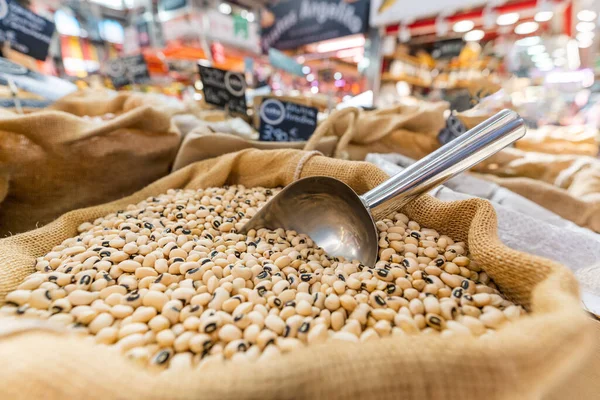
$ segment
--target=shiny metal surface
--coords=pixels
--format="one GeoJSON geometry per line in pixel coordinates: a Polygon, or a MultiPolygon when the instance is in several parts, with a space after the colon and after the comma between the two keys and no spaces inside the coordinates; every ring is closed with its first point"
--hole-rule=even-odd
{"type": "Polygon", "coordinates": [[[406,204],[418,196],[443,183],[454,176],[474,166],[523,136],[526,131],[523,120],[512,110],[503,110],[490,118],[412,165],[362,196],[369,208],[375,207],[397,196],[402,195],[403,204],[406,204]]]}
{"type": "Polygon", "coordinates": [[[308,235],[331,256],[342,256],[352,260],[357,259],[369,266],[373,266],[376,262],[378,250],[378,233],[369,209],[401,195],[404,204],[487,158],[524,135],[525,131],[523,120],[513,111],[504,110],[386,181],[362,196],[357,195],[351,188],[339,180],[328,177],[312,177],[299,180],[290,184],[264,206],[242,229],[240,233],[246,233],[251,229],[257,229],[262,227],[291,229],[308,235]]]}
{"type": "Polygon", "coordinates": [[[322,176],[303,178],[287,186],[264,206],[257,213],[243,228],[241,233],[245,233],[249,230],[264,227],[275,229],[281,227],[309,235],[319,246],[326,250],[329,255],[340,255],[352,260],[357,259],[368,265],[375,265],[378,247],[378,235],[370,212],[366,209],[359,196],[346,184],[336,179],[322,176]]]}

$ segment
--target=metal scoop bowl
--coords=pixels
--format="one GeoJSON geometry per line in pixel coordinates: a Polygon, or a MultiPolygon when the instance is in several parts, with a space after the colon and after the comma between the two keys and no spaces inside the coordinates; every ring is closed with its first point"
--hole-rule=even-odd
{"type": "Polygon", "coordinates": [[[399,206],[403,206],[422,194],[475,165],[522,137],[526,131],[523,120],[513,111],[503,110],[417,162],[361,196],[354,192],[348,185],[334,178],[322,176],[309,177],[291,183],[260,209],[254,217],[242,228],[241,233],[246,234],[249,230],[263,228],[292,230],[309,235],[315,243],[332,256],[342,256],[349,260],[357,260],[370,267],[376,263],[378,254],[378,232],[369,210],[399,196],[399,206]]]}

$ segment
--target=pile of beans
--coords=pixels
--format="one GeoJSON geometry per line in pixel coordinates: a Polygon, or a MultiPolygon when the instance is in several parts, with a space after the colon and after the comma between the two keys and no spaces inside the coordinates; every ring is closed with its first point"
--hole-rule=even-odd
{"type": "Polygon", "coordinates": [[[388,336],[420,334],[473,337],[491,335],[503,324],[522,315],[524,310],[502,297],[485,272],[466,254],[465,245],[431,229],[423,228],[402,214],[376,222],[379,232],[379,260],[374,267],[327,255],[306,235],[292,231],[262,229],[243,235],[236,233],[278,189],[229,187],[198,190],[173,190],[80,226],[78,236],[66,240],[36,262],[34,273],[5,298],[7,303],[0,311],[4,314],[44,319],[66,325],[71,331],[89,334],[98,343],[115,346],[129,358],[145,366],[182,368],[201,367],[225,360],[244,361],[264,360],[306,346],[333,340],[363,342],[388,336]]]}

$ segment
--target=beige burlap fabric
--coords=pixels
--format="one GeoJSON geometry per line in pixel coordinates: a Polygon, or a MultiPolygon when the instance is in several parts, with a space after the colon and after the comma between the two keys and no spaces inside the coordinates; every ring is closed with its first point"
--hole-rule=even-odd
{"type": "MultiPolygon", "coordinates": [[[[577,281],[568,269],[551,261],[507,248],[498,240],[496,215],[488,202],[478,199],[445,203],[425,195],[404,209],[409,216],[426,226],[467,242],[472,255],[509,297],[528,308],[530,314],[514,323],[505,325],[493,338],[475,340],[455,339],[427,336],[392,337],[362,344],[333,343],[307,348],[261,364],[216,365],[204,370],[174,371],[157,374],[136,367],[110,349],[93,345],[84,339],[40,329],[10,334],[11,328],[5,328],[0,340],[0,388],[2,398],[13,399],[105,398],[188,399],[202,398],[235,399],[242,398],[411,399],[540,399],[565,389],[581,366],[590,361],[595,338],[592,324],[579,307],[577,281]]],[[[33,260],[75,233],[78,225],[172,188],[196,188],[229,184],[280,186],[306,176],[325,175],[339,178],[361,193],[386,180],[386,175],[372,164],[336,160],[297,150],[245,150],[190,165],[123,199],[100,206],[69,212],[46,226],[31,232],[0,240],[0,300],[33,270],[33,260]]],[[[596,382],[578,381],[581,385],[565,393],[589,394],[596,382]]],[[[396,207],[393,202],[376,211],[378,215],[396,207]]]]}
{"type": "Polygon", "coordinates": [[[26,115],[19,115],[6,111],[0,113],[0,197],[0,236],[14,234],[36,228],[73,209],[104,203],[128,195],[169,173],[180,141],[180,134],[171,122],[171,114],[158,108],[143,105],[133,106],[132,98],[120,94],[113,98],[92,102],[89,98],[79,105],[75,100],[63,101],[70,104],[69,112],[46,110],[26,115]],[[75,115],[100,115],[108,112],[118,114],[114,119],[100,122],[82,118],[75,115]]]}
{"type": "Polygon", "coordinates": [[[439,147],[437,136],[445,124],[444,112],[448,109],[448,104],[444,102],[431,103],[423,102],[416,105],[404,105],[386,109],[371,111],[367,111],[355,109],[345,109],[334,112],[325,122],[321,124],[308,142],[306,150],[314,150],[322,137],[331,136],[341,137],[333,157],[355,160],[363,160],[368,153],[399,153],[412,158],[418,159],[433,151],[439,147]]]}
{"type": "Polygon", "coordinates": [[[491,180],[533,201],[565,218],[574,222],[581,226],[600,232],[600,160],[591,157],[572,155],[554,155],[513,149],[505,149],[481,163],[473,169],[480,173],[486,174],[485,179],[491,180]]]}

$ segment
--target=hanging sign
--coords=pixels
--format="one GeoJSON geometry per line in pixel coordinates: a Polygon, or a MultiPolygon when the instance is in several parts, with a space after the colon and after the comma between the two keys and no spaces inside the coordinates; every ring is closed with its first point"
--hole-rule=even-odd
{"type": "Polygon", "coordinates": [[[292,49],[306,44],[365,32],[368,24],[369,0],[357,0],[353,1],[341,0],[282,0],[270,6],[262,14],[262,46],[265,53],[272,47],[279,49],[292,49]]]}
{"type": "Polygon", "coordinates": [[[133,55],[135,56],[121,57],[121,58],[109,61],[107,73],[116,89],[130,84],[141,83],[150,79],[148,68],[143,55],[133,55]]]}
{"type": "Polygon", "coordinates": [[[259,136],[260,141],[304,141],[308,140],[315,130],[317,125],[317,116],[318,110],[313,107],[309,107],[290,102],[283,101],[273,98],[263,100],[259,112],[260,119],[259,136]]]}
{"type": "Polygon", "coordinates": [[[303,77],[304,75],[303,70],[303,66],[299,63],[293,58],[288,56],[280,51],[273,48],[270,48],[268,51],[269,62],[273,67],[278,68],[295,75],[303,77]]]}
{"type": "Polygon", "coordinates": [[[55,23],[44,18],[21,6],[15,0],[0,0],[0,42],[9,42],[12,49],[42,61],[46,59],[55,28],[55,23]]]}
{"type": "Polygon", "coordinates": [[[214,105],[233,113],[247,115],[247,108],[245,95],[246,85],[245,79],[243,74],[205,66],[199,64],[199,70],[201,79],[203,86],[203,92],[206,103],[214,105]]]}

